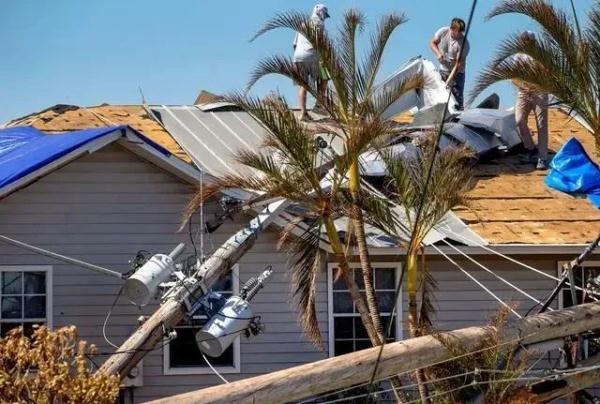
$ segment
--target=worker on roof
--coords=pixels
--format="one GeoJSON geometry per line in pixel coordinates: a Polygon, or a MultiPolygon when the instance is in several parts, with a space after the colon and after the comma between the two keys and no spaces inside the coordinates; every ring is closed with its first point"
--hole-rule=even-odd
{"type": "MultiPolygon", "coordinates": [[[[317,85],[317,91],[324,96],[327,86],[327,82],[329,79],[329,75],[326,69],[320,63],[318,54],[309,40],[301,34],[297,33],[294,40],[293,45],[294,50],[293,61],[296,67],[303,76],[305,82],[316,81],[317,85]]],[[[321,3],[314,6],[310,19],[310,23],[317,32],[323,32],[325,25],[325,20],[330,17],[327,7],[321,3]]],[[[308,121],[312,120],[306,109],[307,89],[300,84],[298,94],[302,121],[308,121]]]]}
{"type": "MultiPolygon", "coordinates": [[[[535,163],[538,170],[543,170],[547,169],[548,150],[548,108],[549,98],[547,93],[543,93],[532,86],[528,83],[522,81],[512,80],[517,89],[515,112],[515,117],[519,130],[520,135],[527,154],[525,158],[525,162],[530,163],[535,163]],[[538,141],[537,148],[533,140],[532,134],[528,126],[528,117],[533,110],[536,122],[538,141]]],[[[527,69],[534,61],[532,57],[524,53],[520,53],[512,56],[512,62],[518,64],[522,69],[527,69]]],[[[520,36],[520,40],[526,43],[529,41],[535,41],[535,34],[531,31],[525,31],[520,36]]]]}
{"type": "Polygon", "coordinates": [[[430,47],[436,56],[440,64],[439,70],[442,80],[444,80],[447,88],[451,90],[457,103],[456,108],[461,111],[464,107],[464,97],[465,75],[466,59],[470,50],[470,46],[468,41],[465,37],[466,24],[461,18],[453,18],[449,27],[443,27],[438,30],[433,37],[430,43],[430,47]]]}

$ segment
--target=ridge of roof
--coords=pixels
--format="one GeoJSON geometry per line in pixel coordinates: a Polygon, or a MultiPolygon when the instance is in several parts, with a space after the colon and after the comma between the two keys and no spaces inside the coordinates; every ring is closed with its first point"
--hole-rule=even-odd
{"type": "Polygon", "coordinates": [[[85,107],[62,104],[55,105],[38,112],[10,121],[6,126],[28,125],[45,132],[54,133],[67,132],[105,126],[127,125],[139,132],[166,149],[179,159],[191,165],[191,158],[160,123],[147,113],[143,105],[115,105],[103,103],[95,106],[85,107]]]}

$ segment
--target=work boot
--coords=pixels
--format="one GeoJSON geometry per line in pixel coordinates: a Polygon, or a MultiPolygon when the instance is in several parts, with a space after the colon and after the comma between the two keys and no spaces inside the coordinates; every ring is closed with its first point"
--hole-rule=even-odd
{"type": "Polygon", "coordinates": [[[536,164],[538,161],[538,154],[537,149],[529,149],[531,150],[526,150],[523,156],[521,156],[520,161],[521,163],[526,164],[536,164]]]}
{"type": "Polygon", "coordinates": [[[303,122],[312,122],[313,120],[311,116],[306,112],[305,112],[301,114],[300,120],[303,122]]]}
{"type": "Polygon", "coordinates": [[[547,170],[548,168],[547,162],[545,159],[539,158],[537,160],[536,169],[539,170],[547,170]]]}
{"type": "Polygon", "coordinates": [[[325,108],[319,103],[316,103],[313,108],[312,111],[314,113],[318,115],[328,116],[329,114],[325,108]]]}

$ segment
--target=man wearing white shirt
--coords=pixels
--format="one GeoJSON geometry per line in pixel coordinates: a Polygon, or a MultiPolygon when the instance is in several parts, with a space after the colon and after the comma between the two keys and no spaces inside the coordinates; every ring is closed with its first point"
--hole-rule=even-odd
{"type": "MultiPolygon", "coordinates": [[[[324,68],[319,64],[319,57],[309,40],[299,33],[297,33],[294,40],[293,45],[294,50],[293,61],[296,66],[303,74],[306,81],[316,80],[319,93],[324,93],[327,86],[328,75],[324,68]]],[[[314,28],[319,32],[324,31],[325,19],[330,17],[326,6],[322,4],[316,4],[313,10],[310,21],[314,28]]],[[[307,111],[306,107],[307,89],[300,85],[298,94],[301,113],[301,120],[308,121],[312,120],[307,111]]]]}

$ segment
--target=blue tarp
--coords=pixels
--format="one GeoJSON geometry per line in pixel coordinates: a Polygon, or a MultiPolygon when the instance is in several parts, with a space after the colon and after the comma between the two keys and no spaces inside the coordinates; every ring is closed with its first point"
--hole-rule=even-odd
{"type": "Polygon", "coordinates": [[[600,208],[600,167],[592,161],[579,141],[574,138],[572,138],[563,145],[550,164],[552,169],[547,176],[545,181],[548,186],[563,192],[575,195],[585,195],[596,207],[600,208]]]}
{"type": "MultiPolygon", "coordinates": [[[[104,127],[58,134],[47,134],[32,127],[28,126],[9,128],[0,130],[0,189],[47,165],[86,144],[102,137],[127,128],[127,126],[104,127]]],[[[171,154],[162,147],[136,132],[140,139],[156,148],[160,152],[166,155],[171,154]]]]}

